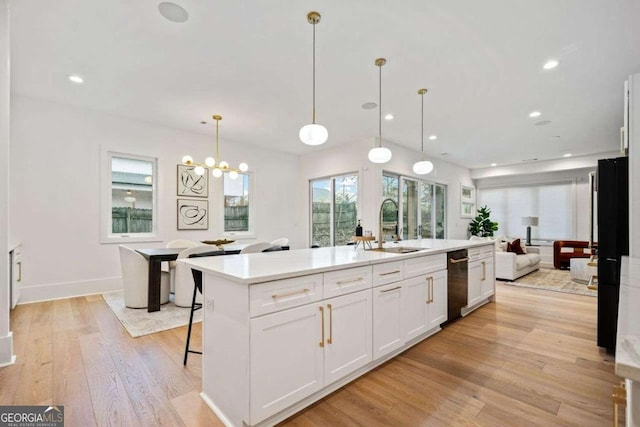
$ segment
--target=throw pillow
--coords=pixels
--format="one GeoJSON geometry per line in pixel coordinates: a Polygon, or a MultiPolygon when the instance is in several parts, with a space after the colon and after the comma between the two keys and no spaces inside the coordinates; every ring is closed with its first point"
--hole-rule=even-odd
{"type": "Polygon", "coordinates": [[[525,254],[525,253],[522,248],[520,243],[520,239],[516,239],[512,242],[507,244],[507,252],[512,252],[517,254],[518,255],[525,254]]]}

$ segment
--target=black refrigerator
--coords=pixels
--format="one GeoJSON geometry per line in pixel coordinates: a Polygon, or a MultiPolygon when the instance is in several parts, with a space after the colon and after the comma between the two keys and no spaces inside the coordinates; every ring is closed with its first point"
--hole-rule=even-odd
{"type": "Polygon", "coordinates": [[[603,159],[598,161],[597,180],[598,266],[598,303],[597,344],[611,352],[615,352],[620,280],[621,256],[629,254],[629,204],[628,161],[626,157],[610,159],[603,159]]]}

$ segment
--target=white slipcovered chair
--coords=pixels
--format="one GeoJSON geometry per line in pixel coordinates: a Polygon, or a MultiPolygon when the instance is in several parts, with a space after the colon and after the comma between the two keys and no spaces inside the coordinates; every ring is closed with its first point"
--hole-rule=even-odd
{"type": "Polygon", "coordinates": [[[240,254],[253,253],[258,253],[270,248],[274,246],[272,243],[268,242],[256,242],[251,244],[250,244],[244,248],[240,251],[240,254]]]}
{"type": "Polygon", "coordinates": [[[274,246],[288,246],[289,244],[289,239],[287,238],[282,237],[274,240],[270,243],[274,246]]]}
{"type": "MultiPolygon", "coordinates": [[[[177,240],[172,240],[167,243],[166,248],[189,248],[203,245],[201,243],[184,239],[175,239],[177,240]]],[[[170,273],[170,292],[173,293],[175,292],[175,273],[176,261],[170,261],[167,263],[168,267],[162,269],[170,273]]]]}
{"type": "MultiPolygon", "coordinates": [[[[191,307],[194,287],[194,281],[191,268],[180,262],[176,263],[174,279],[175,286],[174,305],[181,307],[191,307]]],[[[216,251],[216,247],[209,245],[199,245],[182,250],[178,256],[177,260],[188,258],[192,255],[197,254],[216,251]]],[[[198,294],[196,302],[198,303],[202,303],[202,295],[198,294]]],[[[218,252],[223,253],[223,251],[218,252]]]]}
{"type": "MultiPolygon", "coordinates": [[[[146,308],[148,305],[148,294],[149,264],[147,259],[133,249],[120,244],[119,248],[124,296],[125,306],[131,308],[146,308]]],[[[161,290],[160,303],[165,305],[169,300],[169,274],[166,272],[161,272],[161,290]]]]}

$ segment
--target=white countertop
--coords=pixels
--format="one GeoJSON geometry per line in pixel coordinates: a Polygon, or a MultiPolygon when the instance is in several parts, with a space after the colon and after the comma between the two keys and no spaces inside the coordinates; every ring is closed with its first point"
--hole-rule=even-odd
{"type": "Polygon", "coordinates": [[[184,259],[177,262],[183,262],[198,270],[232,280],[244,284],[251,284],[328,271],[405,259],[455,250],[488,245],[494,243],[483,241],[426,239],[404,241],[397,243],[386,243],[384,247],[419,247],[426,250],[402,254],[372,251],[359,248],[354,251],[354,246],[341,246],[310,249],[300,249],[262,253],[184,259]]]}
{"type": "Polygon", "coordinates": [[[622,257],[620,293],[619,302],[615,365],[615,373],[619,376],[640,382],[640,309],[640,258],[622,257]]]}

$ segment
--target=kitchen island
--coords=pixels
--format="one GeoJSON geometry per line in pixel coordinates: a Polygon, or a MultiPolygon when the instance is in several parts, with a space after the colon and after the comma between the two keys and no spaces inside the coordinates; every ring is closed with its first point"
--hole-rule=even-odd
{"type": "MultiPolygon", "coordinates": [[[[202,273],[204,299],[202,397],[226,426],[274,425],[438,331],[447,320],[447,252],[468,248],[470,260],[468,274],[468,305],[462,309],[462,316],[488,302],[494,295],[493,242],[422,239],[402,242],[402,248],[421,250],[405,253],[394,253],[370,250],[356,250],[351,246],[297,250],[181,260],[202,273]]],[[[385,247],[399,246],[388,242],[385,247]]]]}

